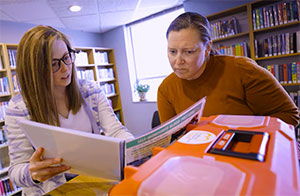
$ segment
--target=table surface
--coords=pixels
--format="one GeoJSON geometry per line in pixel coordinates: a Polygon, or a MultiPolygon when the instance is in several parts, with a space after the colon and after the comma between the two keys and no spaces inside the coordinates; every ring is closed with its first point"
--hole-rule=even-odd
{"type": "Polygon", "coordinates": [[[79,175],[62,185],[48,193],[45,195],[58,196],[80,196],[78,195],[98,196],[107,195],[107,194],[112,187],[118,183],[120,181],[116,181],[99,178],[87,176],[79,175]]]}

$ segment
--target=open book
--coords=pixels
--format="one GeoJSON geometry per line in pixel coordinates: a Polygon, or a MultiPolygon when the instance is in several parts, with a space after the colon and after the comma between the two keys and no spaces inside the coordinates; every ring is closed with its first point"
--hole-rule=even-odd
{"type": "Polygon", "coordinates": [[[157,146],[162,147],[166,147],[185,133],[186,126],[191,123],[196,123],[200,120],[206,99],[205,97],[181,113],[164,123],[141,136],[127,141],[115,138],[69,129],[62,128],[26,120],[19,121],[20,126],[29,140],[35,148],[44,147],[44,157],[47,158],[63,157],[63,164],[70,165],[72,168],[70,172],[80,174],[113,180],[123,180],[123,169],[127,164],[139,165],[152,156],[152,148],[157,146]]]}
{"type": "Polygon", "coordinates": [[[22,129],[34,148],[43,147],[44,151],[43,158],[53,158],[58,157],[63,158],[63,164],[69,165],[73,168],[69,171],[72,173],[98,177],[114,180],[121,180],[123,177],[125,140],[94,134],[84,132],[76,130],[62,128],[60,127],[48,125],[27,120],[21,120],[19,123],[22,129]]]}

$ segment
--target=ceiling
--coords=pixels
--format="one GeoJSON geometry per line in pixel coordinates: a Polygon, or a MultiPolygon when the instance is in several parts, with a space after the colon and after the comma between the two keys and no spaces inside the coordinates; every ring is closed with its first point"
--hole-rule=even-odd
{"type": "Polygon", "coordinates": [[[58,28],[63,28],[88,32],[102,33],[117,27],[134,21],[158,12],[170,8],[177,6],[182,4],[184,0],[0,0],[0,20],[28,23],[34,24],[49,25],[58,28]],[[69,11],[68,7],[75,4],[80,5],[82,8],[80,12],[73,12],[69,11]]]}

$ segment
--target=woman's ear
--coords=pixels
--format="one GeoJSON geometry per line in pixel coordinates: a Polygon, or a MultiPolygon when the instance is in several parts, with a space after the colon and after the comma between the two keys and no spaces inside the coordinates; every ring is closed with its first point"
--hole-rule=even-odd
{"type": "Polygon", "coordinates": [[[209,56],[210,54],[210,53],[212,46],[212,40],[211,40],[206,44],[205,57],[205,58],[209,56]]]}

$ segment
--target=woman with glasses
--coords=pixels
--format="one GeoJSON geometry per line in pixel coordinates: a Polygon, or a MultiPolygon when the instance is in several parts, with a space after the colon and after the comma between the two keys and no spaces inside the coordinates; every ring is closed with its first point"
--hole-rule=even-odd
{"type": "Polygon", "coordinates": [[[66,36],[62,33],[51,27],[45,26],[36,26],[25,33],[22,38],[18,46],[17,55],[17,66],[16,70],[18,79],[21,89],[20,93],[11,99],[6,110],[6,116],[5,120],[10,159],[9,178],[17,185],[23,188],[23,195],[42,195],[66,182],[64,172],[71,168],[67,165],[61,165],[63,156],[51,159],[43,159],[43,148],[34,149],[18,125],[18,120],[23,119],[27,119],[38,122],[61,127],[74,129],[95,134],[102,134],[107,136],[128,139],[133,137],[131,133],[119,122],[108,102],[105,95],[97,84],[90,81],[81,80],[77,82],[76,73],[76,69],[74,65],[75,56],[70,43],[66,36]]]}
{"type": "Polygon", "coordinates": [[[296,106],[281,85],[272,74],[260,66],[250,58],[224,55],[217,55],[212,48],[212,41],[210,35],[210,25],[207,18],[197,13],[187,12],[177,17],[170,25],[167,31],[168,51],[168,58],[173,71],[162,83],[159,87],[157,102],[159,114],[161,122],[164,122],[181,112],[205,96],[207,97],[205,106],[203,112],[203,116],[208,116],[221,114],[236,115],[249,115],[270,116],[279,118],[284,121],[295,126],[299,123],[299,113],[296,106]]]}

